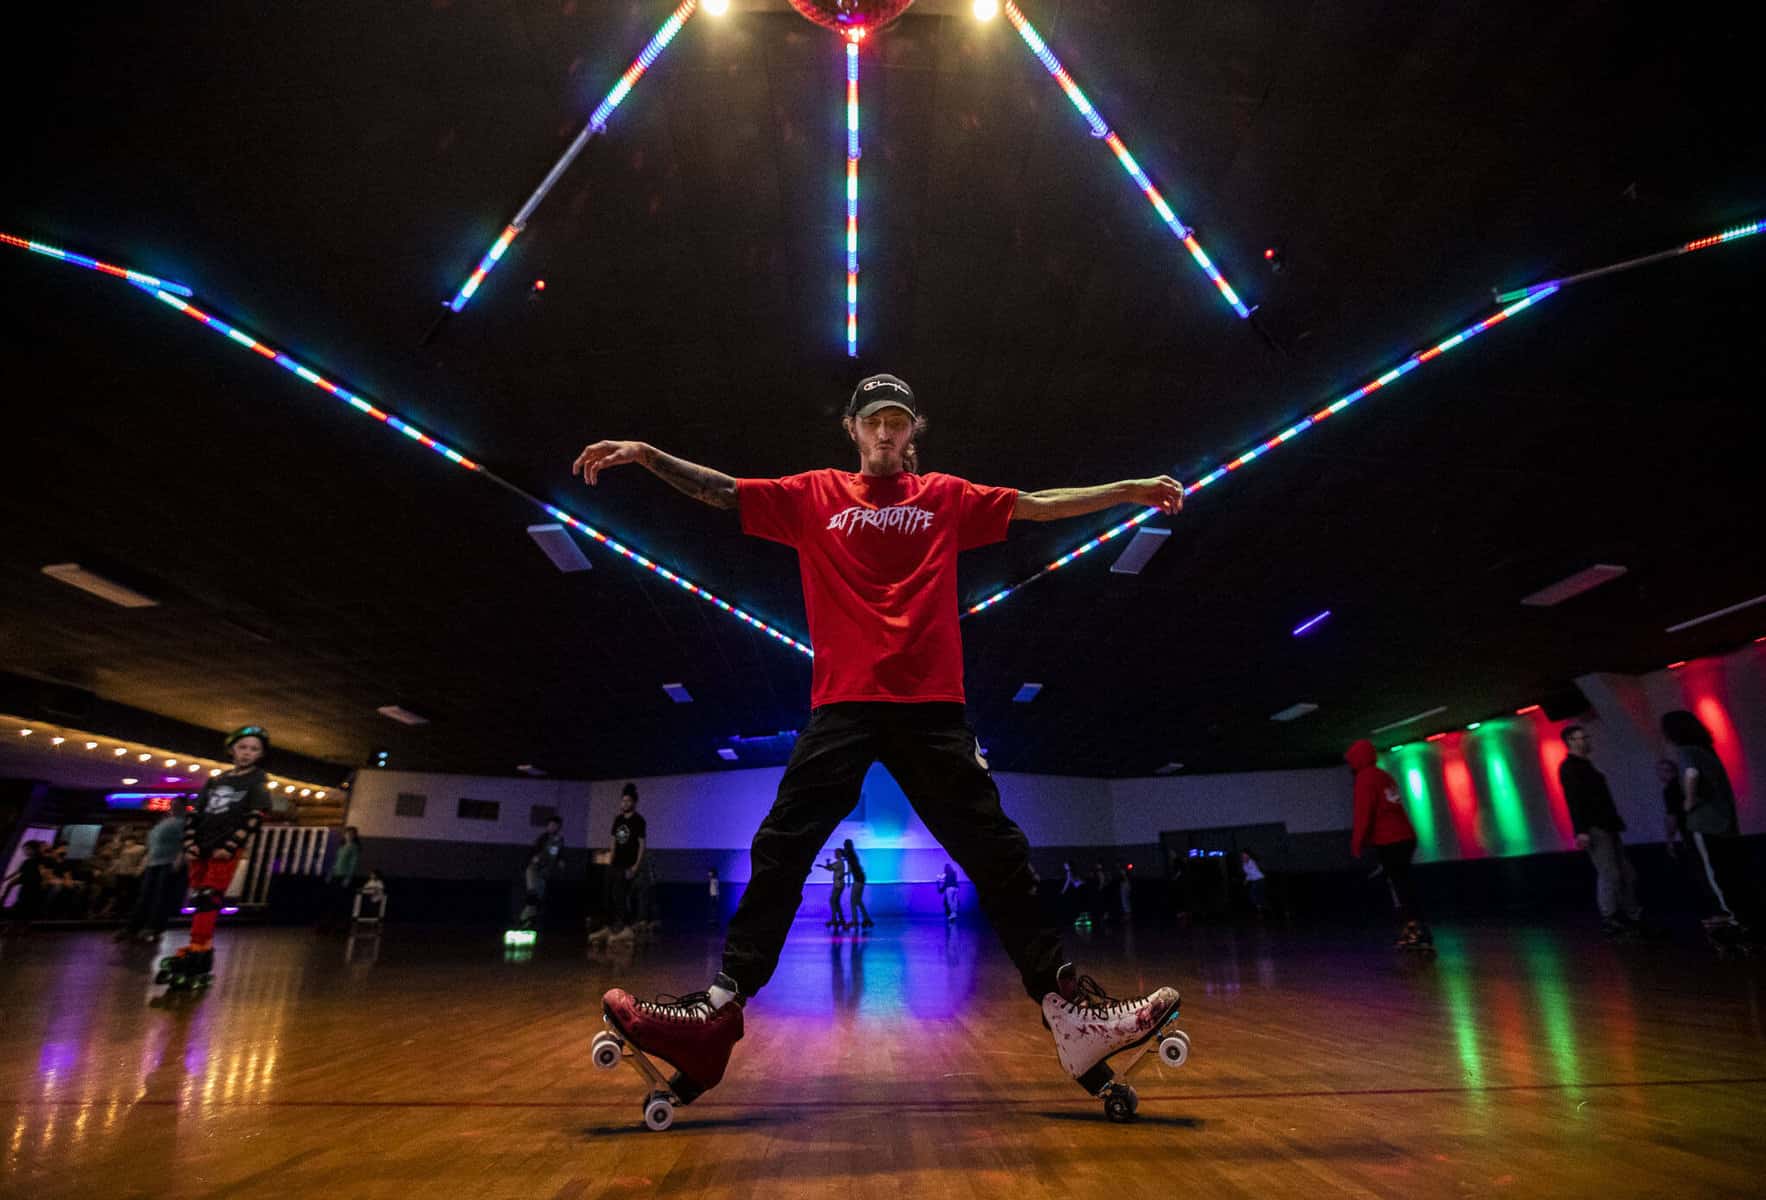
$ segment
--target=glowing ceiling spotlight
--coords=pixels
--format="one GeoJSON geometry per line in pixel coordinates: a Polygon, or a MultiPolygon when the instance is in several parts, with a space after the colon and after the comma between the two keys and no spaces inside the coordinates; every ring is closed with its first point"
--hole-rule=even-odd
{"type": "Polygon", "coordinates": [[[705,10],[709,15],[722,16],[728,12],[729,0],[705,0],[705,10]]]}
{"type": "Polygon", "coordinates": [[[161,288],[175,294],[187,297],[193,293],[184,285],[81,255],[42,243],[0,232],[0,242],[9,245],[61,261],[114,276],[140,285],[161,288]]]}
{"type": "Polygon", "coordinates": [[[858,82],[859,72],[859,37],[850,37],[846,44],[847,80],[846,263],[847,275],[846,298],[846,340],[848,357],[856,357],[858,277],[858,174],[860,154],[858,82]]]}
{"type": "MultiPolygon", "coordinates": [[[[1393,368],[1237,456],[1185,487],[1184,493],[1187,498],[1291,440],[1358,401],[1496,325],[1542,301],[1557,290],[1553,286],[1529,295],[1422,352],[1415,353],[1393,368]]],[[[1028,585],[1082,557],[1107,542],[1161,514],[1159,509],[1148,508],[1080,544],[1022,581],[1001,590],[964,609],[963,618],[974,615],[997,604],[1028,585]]]]}
{"type": "Polygon", "coordinates": [[[1104,140],[1122,166],[1147,198],[1163,221],[1184,246],[1196,264],[1210,280],[1240,318],[1249,318],[1251,312],[1205,252],[1191,230],[1176,214],[1127,149],[1119,135],[1113,132],[1013,0],[1006,0],[1004,11],[1018,33],[1090,126],[1094,137],[1104,140]]]}
{"type": "Polygon", "coordinates": [[[533,213],[594,135],[605,132],[606,122],[638,81],[668,46],[697,8],[698,0],[684,0],[657,32],[592,114],[590,119],[508,224],[446,306],[452,312],[457,313],[463,309],[526,226],[533,213]]]}
{"type": "Polygon", "coordinates": [[[1499,303],[1505,303],[1548,288],[1562,288],[1591,279],[1620,272],[1742,239],[1766,232],[1766,220],[1759,220],[1730,228],[1719,233],[1691,241],[1665,251],[1625,260],[1565,277],[1498,294],[1495,299],[1499,303]]]}
{"type": "Polygon", "coordinates": [[[998,0],[974,0],[972,7],[972,13],[976,20],[983,22],[988,22],[993,20],[999,15],[1000,7],[998,0]]]}

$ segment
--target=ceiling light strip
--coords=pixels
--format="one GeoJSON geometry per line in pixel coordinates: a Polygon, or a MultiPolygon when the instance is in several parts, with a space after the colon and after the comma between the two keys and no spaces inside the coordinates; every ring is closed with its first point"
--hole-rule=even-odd
{"type": "Polygon", "coordinates": [[[1004,11],[1018,33],[1090,126],[1093,136],[1104,141],[1168,227],[1184,246],[1196,264],[1211,281],[1240,318],[1248,318],[1252,313],[1221,273],[1196,239],[1192,230],[1176,214],[1127,149],[1120,136],[1111,129],[1015,3],[1007,0],[1004,11]]]}
{"type": "Polygon", "coordinates": [[[698,0],[684,0],[657,32],[592,114],[590,119],[508,224],[446,306],[456,314],[463,309],[504,255],[512,243],[524,230],[533,213],[593,136],[605,132],[606,122],[638,81],[668,46],[697,8],[698,0]]]}
{"type": "Polygon", "coordinates": [[[191,296],[191,290],[182,284],[98,260],[43,243],[0,232],[0,242],[9,245],[74,265],[97,271],[141,285],[159,288],[184,297],[191,296]]]}
{"type": "MultiPolygon", "coordinates": [[[[1184,489],[1185,497],[1191,496],[1302,434],[1370,394],[1550,296],[1555,287],[1533,293],[1423,351],[1412,354],[1396,366],[1218,467],[1184,489]]],[[[1023,588],[1096,549],[1103,544],[1161,514],[1158,508],[1146,508],[1124,521],[1091,538],[1051,562],[1031,576],[968,607],[962,615],[966,618],[992,607],[1023,588]]]]}
{"type": "Polygon", "coordinates": [[[1668,250],[1625,260],[1558,279],[1554,279],[1496,295],[1497,303],[1505,303],[1548,287],[1560,288],[1706,249],[1766,232],[1766,220],[1759,220],[1730,228],[1719,233],[1690,241],[1668,250]]]}
{"type": "Polygon", "coordinates": [[[846,42],[847,89],[846,94],[847,128],[846,199],[847,214],[846,233],[846,344],[848,357],[857,357],[858,246],[858,174],[860,154],[858,82],[859,74],[859,56],[858,37],[852,37],[846,42]]]}
{"type": "Polygon", "coordinates": [[[464,468],[482,476],[544,510],[548,515],[571,526],[612,552],[730,614],[738,620],[805,655],[814,657],[809,647],[766,622],[733,605],[689,579],[553,505],[547,503],[426,434],[422,430],[383,409],[273,347],[162,289],[151,291],[156,298],[277,365],[464,468]]]}

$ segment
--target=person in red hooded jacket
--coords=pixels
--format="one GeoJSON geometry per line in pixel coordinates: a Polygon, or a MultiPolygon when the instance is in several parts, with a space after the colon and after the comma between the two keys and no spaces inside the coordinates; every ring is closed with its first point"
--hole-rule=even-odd
{"type": "Polygon", "coordinates": [[[1401,803],[1401,793],[1394,777],[1376,765],[1376,750],[1370,741],[1363,739],[1351,744],[1344,757],[1355,772],[1352,854],[1359,859],[1365,845],[1371,845],[1390,883],[1403,927],[1397,945],[1402,948],[1431,948],[1433,936],[1422,919],[1410,868],[1417,846],[1417,835],[1401,803]]]}

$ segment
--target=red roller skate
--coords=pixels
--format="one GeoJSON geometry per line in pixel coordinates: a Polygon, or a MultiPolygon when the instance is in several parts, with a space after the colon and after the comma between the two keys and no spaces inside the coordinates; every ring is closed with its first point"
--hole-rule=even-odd
{"type": "Polygon", "coordinates": [[[591,1049],[595,1067],[613,1071],[624,1058],[653,1087],[644,1102],[644,1122],[649,1129],[660,1132],[672,1125],[675,1107],[687,1105],[721,1081],[735,1043],[743,1037],[743,1011],[738,1000],[714,1008],[709,991],[646,1002],[616,988],[604,994],[604,1019],[608,1028],[595,1036],[591,1049]],[[673,1077],[666,1080],[647,1054],[655,1056],[676,1069],[673,1077]]]}

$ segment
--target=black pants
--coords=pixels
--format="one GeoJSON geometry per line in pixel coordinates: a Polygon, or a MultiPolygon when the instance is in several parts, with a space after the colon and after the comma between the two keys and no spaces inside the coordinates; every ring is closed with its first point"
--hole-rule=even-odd
{"type": "Polygon", "coordinates": [[[730,922],[722,967],[746,996],[758,993],[771,979],[789,928],[802,901],[802,886],[833,829],[856,807],[864,775],[879,760],[897,781],[927,829],[976,886],[983,910],[1020,973],[1026,991],[1036,1000],[1055,988],[1055,977],[1064,960],[1057,931],[1044,920],[1037,901],[1027,838],[1002,810],[997,789],[959,704],[854,702],[817,707],[795,746],[772,808],[754,837],[751,849],[751,879],[730,922]]]}
{"type": "Polygon", "coordinates": [[[1413,921],[1421,923],[1424,919],[1417,898],[1411,870],[1411,862],[1417,847],[1415,839],[1374,846],[1375,852],[1391,886],[1398,908],[1400,920],[1407,923],[1413,921]]]}
{"type": "Polygon", "coordinates": [[[146,932],[158,934],[164,931],[169,921],[174,904],[183,894],[184,872],[170,864],[145,867],[134,905],[124,928],[131,933],[146,932]]]}
{"type": "Polygon", "coordinates": [[[626,876],[627,866],[608,864],[604,878],[604,900],[603,911],[607,925],[615,931],[624,929],[631,919],[628,910],[633,881],[626,876]]]}

